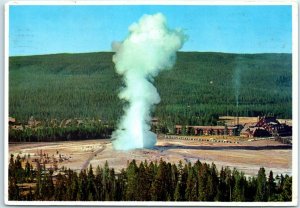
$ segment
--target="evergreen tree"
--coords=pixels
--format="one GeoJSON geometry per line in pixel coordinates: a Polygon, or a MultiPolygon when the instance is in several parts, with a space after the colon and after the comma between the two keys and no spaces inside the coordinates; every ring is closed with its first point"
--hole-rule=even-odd
{"type": "Polygon", "coordinates": [[[136,200],[137,193],[136,191],[138,186],[137,182],[138,172],[138,168],[136,164],[135,160],[132,160],[129,164],[128,169],[127,167],[127,172],[126,176],[127,180],[126,197],[126,200],[132,201],[136,200]]]}
{"type": "Polygon", "coordinates": [[[110,196],[110,171],[109,166],[107,160],[104,165],[103,174],[103,182],[102,180],[103,188],[103,200],[109,200],[110,196]]]}
{"type": "Polygon", "coordinates": [[[267,182],[265,173],[265,169],[263,167],[259,169],[257,179],[257,190],[256,194],[255,201],[267,201],[267,182]]]}
{"type": "Polygon", "coordinates": [[[174,197],[175,192],[178,180],[178,170],[176,165],[174,164],[172,164],[171,169],[171,174],[170,181],[171,179],[170,184],[171,182],[170,187],[170,192],[171,200],[173,201],[175,200],[174,197]]]}
{"type": "Polygon", "coordinates": [[[77,197],[76,197],[78,201],[86,201],[88,199],[87,184],[87,177],[86,170],[81,170],[81,171],[79,175],[78,182],[79,180],[78,184],[78,188],[77,197]]]}
{"type": "Polygon", "coordinates": [[[196,171],[194,167],[189,167],[187,180],[186,185],[185,196],[186,200],[190,201],[194,201],[198,200],[198,179],[196,171]]]}
{"type": "Polygon", "coordinates": [[[104,172],[100,169],[99,164],[96,169],[95,182],[95,200],[102,201],[103,199],[103,183],[102,185],[103,177],[102,172],[104,172]]]}
{"type": "Polygon", "coordinates": [[[87,188],[88,200],[91,201],[89,200],[93,201],[94,200],[94,196],[96,189],[95,191],[94,176],[93,169],[91,163],[88,170],[87,181],[87,188]]]}
{"type": "Polygon", "coordinates": [[[14,163],[14,174],[16,178],[16,182],[20,183],[23,182],[24,178],[23,175],[24,177],[24,169],[22,167],[21,159],[20,155],[17,155],[16,159],[14,163]]]}
{"type": "Polygon", "coordinates": [[[111,170],[110,168],[109,175],[109,181],[108,183],[109,185],[108,188],[109,186],[108,190],[109,200],[113,201],[114,199],[115,201],[116,191],[116,180],[114,168],[112,168],[111,170]]]}
{"type": "Polygon", "coordinates": [[[25,170],[24,175],[26,179],[26,181],[30,182],[28,181],[30,181],[31,171],[30,163],[29,163],[27,159],[25,166],[25,170]]]}
{"type": "Polygon", "coordinates": [[[153,182],[151,186],[150,192],[151,196],[151,200],[156,201],[165,201],[167,200],[168,192],[168,188],[166,184],[167,178],[168,173],[167,166],[166,162],[161,159],[159,163],[158,170],[156,174],[153,182]]]}
{"type": "Polygon", "coordinates": [[[223,167],[222,166],[220,173],[219,182],[217,190],[217,194],[216,201],[229,201],[229,188],[226,184],[226,173],[223,167]]]}
{"type": "Polygon", "coordinates": [[[15,177],[15,165],[14,156],[15,155],[11,154],[9,165],[8,171],[9,171],[8,177],[9,175],[9,180],[13,180],[12,179],[16,180],[15,177]]]}
{"type": "Polygon", "coordinates": [[[208,183],[209,187],[209,195],[208,200],[211,201],[215,200],[217,194],[217,190],[218,184],[219,182],[217,169],[215,164],[213,162],[210,169],[209,180],[210,181],[212,181],[208,183]]]}
{"type": "Polygon", "coordinates": [[[139,168],[138,167],[138,172],[137,174],[138,176],[136,180],[137,180],[137,195],[136,200],[139,201],[143,201],[147,199],[149,200],[149,192],[151,184],[151,182],[149,185],[149,180],[148,182],[146,171],[143,162],[141,162],[139,168]]]}
{"type": "Polygon", "coordinates": [[[173,185],[172,180],[172,167],[171,163],[168,162],[166,165],[165,183],[165,186],[168,188],[166,189],[167,195],[167,201],[171,201],[172,200],[173,202],[174,189],[176,187],[171,186],[173,185]]]}
{"type": "Polygon", "coordinates": [[[66,178],[61,174],[59,173],[56,178],[56,184],[54,193],[54,197],[56,201],[64,201],[65,199],[66,188],[65,181],[66,183],[66,178]]]}
{"type": "Polygon", "coordinates": [[[118,177],[116,183],[116,193],[115,200],[118,201],[124,201],[126,200],[125,196],[126,198],[126,183],[127,179],[126,176],[126,172],[123,168],[121,171],[121,172],[118,177]]]}
{"type": "Polygon", "coordinates": [[[78,178],[77,173],[70,170],[68,172],[67,192],[67,200],[75,201],[77,197],[77,193],[79,188],[78,182],[78,178]]]}
{"type": "Polygon", "coordinates": [[[202,166],[201,171],[199,173],[199,200],[202,201],[208,201],[209,199],[209,189],[208,182],[212,182],[210,181],[208,181],[209,171],[209,167],[205,162],[202,166]]]}
{"type": "Polygon", "coordinates": [[[246,180],[243,173],[240,172],[235,169],[233,171],[234,185],[232,199],[233,201],[237,201],[241,202],[245,201],[245,194],[246,186],[245,182],[246,180]]]}
{"type": "Polygon", "coordinates": [[[248,179],[248,185],[245,193],[246,199],[244,200],[249,201],[254,201],[255,199],[256,194],[257,190],[257,179],[256,177],[252,177],[248,179]]]}
{"type": "Polygon", "coordinates": [[[275,180],[273,176],[273,172],[271,171],[270,171],[267,184],[268,184],[267,187],[268,185],[267,189],[267,193],[268,201],[274,201],[275,197],[275,193],[276,185],[275,180]]]}
{"type": "MultiPolygon", "coordinates": [[[[43,178],[42,183],[41,192],[42,198],[48,200],[52,200],[52,198],[54,194],[55,188],[53,183],[52,176],[53,173],[50,169],[49,173],[46,173],[43,178]]],[[[64,177],[63,179],[62,177],[63,185],[65,182],[64,177]]]]}
{"type": "Polygon", "coordinates": [[[287,174],[284,179],[282,192],[281,192],[280,196],[280,200],[283,201],[292,201],[292,177],[289,177],[287,174]]]}
{"type": "Polygon", "coordinates": [[[19,188],[17,184],[16,185],[16,181],[12,180],[13,181],[9,181],[8,194],[9,201],[10,200],[19,200],[20,198],[19,188]]]}
{"type": "Polygon", "coordinates": [[[72,183],[72,191],[73,195],[72,196],[72,200],[74,200],[74,202],[77,198],[77,194],[79,191],[79,179],[76,172],[75,174],[74,172],[72,183]]]}
{"type": "Polygon", "coordinates": [[[231,201],[232,201],[232,197],[234,182],[231,171],[229,168],[230,167],[225,167],[224,172],[225,170],[225,183],[227,188],[228,200],[231,201]]]}
{"type": "Polygon", "coordinates": [[[37,199],[41,199],[41,195],[42,181],[42,173],[41,166],[39,162],[40,161],[37,161],[36,166],[36,181],[35,194],[35,198],[37,199]]]}

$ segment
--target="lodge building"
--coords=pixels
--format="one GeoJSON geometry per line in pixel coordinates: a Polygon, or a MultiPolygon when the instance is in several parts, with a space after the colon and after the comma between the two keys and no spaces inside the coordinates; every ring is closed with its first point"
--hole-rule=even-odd
{"type": "MultiPolygon", "coordinates": [[[[191,126],[187,125],[189,126],[184,126],[186,130],[187,133],[195,135],[228,135],[232,136],[237,134],[238,127],[236,126],[191,126]]],[[[183,126],[181,125],[177,125],[176,124],[175,129],[176,134],[182,134],[183,128],[183,126]]]]}

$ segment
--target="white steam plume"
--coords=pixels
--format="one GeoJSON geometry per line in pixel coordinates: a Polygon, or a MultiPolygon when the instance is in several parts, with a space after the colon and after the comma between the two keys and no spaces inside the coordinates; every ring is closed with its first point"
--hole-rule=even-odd
{"type": "Polygon", "coordinates": [[[113,56],[113,60],[117,73],[123,76],[126,87],[119,93],[119,98],[128,101],[129,105],[126,109],[117,129],[112,135],[114,148],[118,150],[128,150],[138,148],[150,148],[154,146],[156,142],[156,135],[150,131],[151,111],[153,105],[160,103],[160,97],[156,89],[152,83],[154,78],[160,71],[170,69],[174,65],[176,57],[176,53],[182,46],[186,37],[181,30],[172,30],[167,27],[166,22],[166,18],[160,13],[153,15],[144,15],[137,23],[133,23],[129,28],[129,35],[122,43],[114,44],[115,55],[113,56]]]}

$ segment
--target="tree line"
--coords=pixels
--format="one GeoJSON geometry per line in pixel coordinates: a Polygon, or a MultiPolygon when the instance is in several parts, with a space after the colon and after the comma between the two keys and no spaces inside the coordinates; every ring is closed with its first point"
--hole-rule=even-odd
{"type": "Polygon", "coordinates": [[[287,175],[274,176],[272,170],[267,177],[265,169],[261,167],[256,176],[250,177],[246,177],[243,172],[225,167],[218,171],[215,164],[202,163],[198,160],[193,164],[191,163],[183,164],[180,160],[178,164],[172,164],[163,160],[152,162],[145,161],[138,164],[134,159],[127,163],[127,167],[119,172],[115,172],[114,168],[110,168],[106,160],[103,167],[98,166],[94,169],[91,165],[88,169],[82,170],[78,173],[70,169],[62,169],[58,174],[51,168],[46,169],[43,164],[37,163],[35,168],[27,161],[24,169],[22,166],[22,161],[19,155],[15,158],[11,155],[9,166],[9,200],[26,200],[30,201],[39,200],[72,201],[225,201],[251,202],[254,201],[292,201],[292,177],[287,175]],[[31,185],[24,190],[23,183],[31,185]]]}
{"type": "Polygon", "coordinates": [[[97,126],[77,126],[77,125],[65,127],[47,127],[43,126],[38,128],[34,128],[14,129],[9,129],[9,142],[44,142],[67,141],[81,140],[90,139],[105,139],[110,137],[114,129],[114,127],[106,125],[99,125],[97,126]]]}

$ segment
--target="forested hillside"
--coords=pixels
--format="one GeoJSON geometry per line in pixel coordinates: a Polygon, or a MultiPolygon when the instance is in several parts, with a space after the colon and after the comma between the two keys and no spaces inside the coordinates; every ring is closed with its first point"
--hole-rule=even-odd
{"type": "MultiPolygon", "coordinates": [[[[172,125],[176,123],[187,124],[215,124],[215,119],[221,115],[236,115],[236,106],[239,102],[239,116],[254,116],[270,114],[283,118],[292,118],[292,63],[291,54],[235,54],[192,52],[179,52],[176,64],[172,70],[164,71],[155,78],[155,83],[161,96],[161,102],[154,110],[153,116],[158,117],[162,123],[172,125]]],[[[21,122],[26,122],[32,115],[36,120],[48,121],[55,119],[83,118],[82,119],[94,118],[102,121],[115,123],[122,116],[124,103],[119,100],[117,95],[123,83],[121,77],[115,72],[112,57],[113,53],[99,52],[100,53],[46,55],[19,57],[10,57],[9,62],[9,115],[21,122]]]]}

